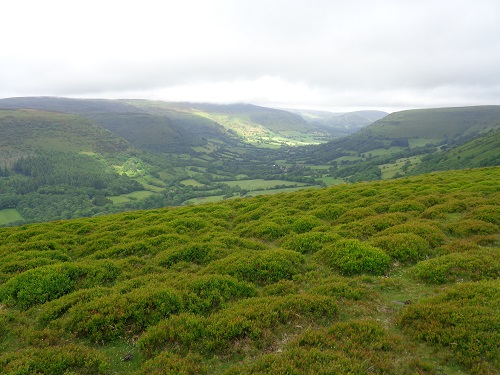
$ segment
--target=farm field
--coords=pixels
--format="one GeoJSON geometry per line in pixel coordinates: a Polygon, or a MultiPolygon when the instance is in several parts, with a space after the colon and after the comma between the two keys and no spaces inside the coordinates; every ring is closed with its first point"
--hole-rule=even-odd
{"type": "Polygon", "coordinates": [[[0,225],[7,224],[11,222],[22,220],[23,218],[19,212],[15,209],[3,209],[1,210],[0,211],[0,225]]]}

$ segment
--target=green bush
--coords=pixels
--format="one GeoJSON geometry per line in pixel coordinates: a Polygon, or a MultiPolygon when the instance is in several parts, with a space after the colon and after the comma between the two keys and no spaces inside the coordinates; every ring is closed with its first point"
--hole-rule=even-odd
{"type": "Polygon", "coordinates": [[[409,263],[424,259],[431,254],[430,247],[428,241],[417,235],[412,233],[396,233],[388,235],[373,238],[370,242],[372,245],[382,249],[390,256],[394,259],[405,263],[409,263]]]}
{"type": "Polygon", "coordinates": [[[157,255],[157,264],[161,266],[168,267],[180,262],[189,262],[203,265],[220,258],[224,257],[227,253],[227,251],[208,243],[192,243],[183,247],[165,251],[157,255]]]}
{"type": "Polygon", "coordinates": [[[463,253],[454,253],[423,261],[417,264],[412,270],[413,275],[417,278],[430,283],[436,283],[472,281],[477,281],[491,279],[495,279],[500,277],[500,251],[496,248],[480,248],[482,249],[473,250],[463,253]]]}
{"type": "Polygon", "coordinates": [[[299,252],[303,254],[313,253],[321,249],[324,245],[339,239],[340,237],[335,234],[320,232],[310,232],[288,236],[285,239],[282,243],[282,248],[293,250],[299,252]]]}
{"type": "Polygon", "coordinates": [[[485,235],[494,234],[498,232],[500,228],[496,225],[481,220],[473,219],[465,219],[457,222],[448,224],[447,228],[453,235],[461,237],[467,237],[473,235],[485,235]]]}
{"type": "Polygon", "coordinates": [[[242,367],[238,365],[228,370],[225,374],[319,374],[323,375],[332,374],[408,374],[416,368],[409,369],[398,363],[397,359],[402,351],[397,339],[386,332],[379,324],[372,322],[355,321],[347,323],[335,323],[331,328],[308,330],[299,336],[279,352],[264,355],[242,367]]]}
{"type": "Polygon", "coordinates": [[[0,287],[0,299],[9,305],[16,305],[23,309],[26,309],[34,305],[41,304],[58,298],[73,291],[78,287],[89,287],[114,280],[120,271],[110,263],[107,262],[98,266],[84,266],[70,263],[66,263],[39,267],[20,274],[12,278],[0,287]]]}
{"type": "Polygon", "coordinates": [[[274,332],[279,331],[279,327],[293,322],[316,323],[323,323],[337,317],[338,308],[335,300],[330,297],[324,296],[303,295],[299,294],[279,297],[251,298],[238,301],[229,307],[214,314],[207,318],[190,314],[181,314],[171,317],[148,329],[138,342],[139,347],[143,353],[149,356],[163,350],[194,350],[204,353],[220,353],[230,351],[235,354],[241,351],[249,350],[257,353],[272,343],[276,338],[274,332]],[[248,347],[238,347],[235,342],[246,342],[248,347]]]}
{"type": "Polygon", "coordinates": [[[455,199],[451,199],[444,203],[435,205],[427,209],[422,213],[422,217],[427,219],[431,219],[440,217],[445,214],[458,213],[464,213],[467,209],[467,205],[461,200],[455,199]]]}
{"type": "Polygon", "coordinates": [[[68,344],[69,345],[51,347],[37,348],[29,348],[21,350],[17,352],[5,353],[0,356],[0,373],[5,374],[44,374],[59,375],[75,373],[88,374],[103,374],[107,373],[107,365],[106,358],[95,349],[91,349],[80,345],[68,344]]]}
{"type": "Polygon", "coordinates": [[[389,212],[410,212],[414,211],[418,212],[422,212],[426,209],[425,205],[417,201],[411,200],[403,200],[393,204],[389,207],[389,212]]]}
{"type": "Polygon", "coordinates": [[[211,273],[226,274],[234,276],[240,280],[248,281],[262,285],[276,282],[283,279],[290,279],[296,274],[302,272],[304,267],[305,259],[303,255],[294,251],[288,250],[277,249],[273,250],[249,251],[242,251],[230,255],[225,258],[211,262],[204,270],[205,273],[211,273]]]}
{"type": "Polygon", "coordinates": [[[308,232],[312,230],[313,228],[321,226],[323,223],[321,220],[314,216],[308,215],[304,215],[297,218],[294,217],[294,221],[291,225],[291,230],[299,234],[308,232]]]}
{"type": "Polygon", "coordinates": [[[140,370],[135,373],[137,375],[169,375],[173,374],[188,375],[202,375],[208,373],[208,366],[203,363],[203,357],[194,354],[182,355],[167,352],[163,352],[156,357],[147,361],[141,366],[140,370]]]}
{"type": "Polygon", "coordinates": [[[469,219],[473,219],[480,220],[496,225],[500,225],[500,207],[492,205],[483,205],[483,206],[476,208],[467,214],[466,213],[465,218],[469,219]]]}
{"type": "Polygon", "coordinates": [[[453,353],[453,358],[468,369],[471,374],[495,374],[500,367],[500,329],[500,281],[496,280],[485,282],[459,284],[433,298],[413,304],[404,309],[399,319],[399,323],[412,337],[426,342],[437,347],[443,346],[449,348],[453,353]]]}
{"type": "Polygon", "coordinates": [[[378,233],[377,236],[382,236],[391,234],[402,233],[412,233],[417,235],[423,238],[428,241],[432,249],[440,245],[441,245],[445,242],[446,238],[445,234],[438,228],[430,223],[415,221],[409,222],[391,227],[378,233]]]}
{"type": "Polygon", "coordinates": [[[321,219],[328,220],[332,221],[337,219],[349,210],[343,205],[335,204],[325,204],[311,211],[311,214],[321,219]]]}
{"type": "Polygon", "coordinates": [[[357,240],[340,240],[333,244],[324,248],[317,253],[318,257],[328,266],[338,270],[342,274],[347,276],[360,274],[383,275],[390,268],[390,257],[382,250],[357,240]]]}
{"type": "Polygon", "coordinates": [[[363,219],[369,216],[375,215],[378,213],[377,212],[370,208],[363,207],[360,207],[349,210],[342,215],[338,218],[337,223],[350,223],[350,222],[358,220],[363,219]]]}

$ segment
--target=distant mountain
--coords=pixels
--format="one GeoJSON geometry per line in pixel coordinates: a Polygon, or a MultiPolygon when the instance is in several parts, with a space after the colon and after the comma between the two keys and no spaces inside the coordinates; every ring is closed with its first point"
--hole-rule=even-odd
{"type": "Polygon", "coordinates": [[[373,110],[358,111],[343,113],[336,113],[323,111],[305,110],[290,110],[290,111],[298,114],[305,120],[337,137],[339,137],[352,134],[363,128],[388,115],[386,112],[373,110]]]}
{"type": "Polygon", "coordinates": [[[178,103],[142,100],[77,99],[44,97],[5,98],[0,100],[0,107],[5,109],[24,108],[79,114],[93,120],[99,124],[126,139],[136,146],[152,151],[171,152],[186,152],[189,147],[207,146],[207,140],[234,145],[235,141],[262,147],[275,147],[286,145],[318,144],[333,138],[331,132],[304,120],[301,116],[290,112],[247,104],[233,104],[223,105],[200,103],[178,103]]]}

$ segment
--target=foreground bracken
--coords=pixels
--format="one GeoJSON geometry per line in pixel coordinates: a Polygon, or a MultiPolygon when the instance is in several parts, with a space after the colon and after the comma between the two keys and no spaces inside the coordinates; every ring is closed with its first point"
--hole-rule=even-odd
{"type": "Polygon", "coordinates": [[[113,215],[0,229],[0,374],[94,374],[99,373],[178,374],[343,374],[347,373],[410,374],[496,374],[500,365],[500,256],[498,247],[500,214],[500,167],[433,174],[384,182],[363,183],[270,196],[229,200],[215,204],[125,213],[113,215]]]}

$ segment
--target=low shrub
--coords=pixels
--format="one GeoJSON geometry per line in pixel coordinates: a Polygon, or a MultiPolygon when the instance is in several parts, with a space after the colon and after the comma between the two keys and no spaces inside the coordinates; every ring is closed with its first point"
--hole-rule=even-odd
{"type": "Polygon", "coordinates": [[[288,249],[293,250],[299,252],[303,254],[314,253],[322,248],[326,244],[336,241],[340,238],[338,235],[329,233],[319,232],[310,232],[288,236],[285,239],[281,244],[284,249],[288,249]]]}
{"type": "Polygon", "coordinates": [[[11,306],[17,306],[24,309],[56,299],[79,288],[85,288],[112,283],[120,273],[119,267],[108,261],[85,265],[72,263],[65,263],[40,267],[26,271],[8,280],[5,284],[0,287],[0,300],[11,306]]]}
{"type": "Polygon", "coordinates": [[[404,369],[396,360],[401,350],[395,337],[389,334],[377,323],[371,322],[356,321],[347,323],[335,323],[331,328],[308,330],[286,346],[285,350],[280,350],[274,353],[266,354],[243,366],[238,365],[229,369],[225,374],[319,374],[323,375],[332,374],[394,374],[409,373],[415,369],[404,369]]]}
{"type": "Polygon", "coordinates": [[[475,219],[465,219],[454,223],[450,223],[447,227],[451,234],[461,237],[466,237],[474,235],[486,235],[498,233],[499,229],[498,225],[475,219]]]}
{"type": "Polygon", "coordinates": [[[319,324],[336,318],[338,309],[335,300],[330,297],[297,294],[277,297],[251,298],[238,301],[228,308],[206,317],[190,314],[181,314],[171,317],[148,329],[138,341],[138,346],[145,355],[152,355],[162,350],[194,350],[204,353],[228,353],[228,349],[234,354],[243,351],[253,350],[257,353],[277,339],[273,333],[281,326],[295,322],[315,323],[319,324]],[[238,347],[235,342],[246,342],[247,347],[238,347]]]}
{"type": "Polygon", "coordinates": [[[443,346],[449,348],[453,353],[453,358],[468,369],[471,374],[495,374],[500,367],[500,330],[496,328],[500,326],[500,281],[498,280],[459,284],[433,298],[410,305],[402,311],[398,324],[404,328],[411,336],[435,346],[443,346]]]}
{"type": "Polygon", "coordinates": [[[296,217],[294,215],[294,220],[291,226],[291,230],[299,234],[309,232],[314,228],[323,225],[322,221],[316,217],[311,215],[304,215],[296,217]]]}
{"type": "Polygon", "coordinates": [[[361,274],[382,275],[390,268],[390,258],[383,250],[357,240],[340,240],[333,244],[324,248],[317,253],[318,258],[329,267],[336,269],[343,275],[347,276],[361,274]]]}
{"type": "Polygon", "coordinates": [[[396,233],[392,234],[373,238],[370,242],[372,245],[382,249],[390,256],[394,259],[405,263],[409,263],[424,259],[431,254],[429,242],[418,235],[411,233],[396,233]]]}
{"type": "Polygon", "coordinates": [[[406,223],[400,224],[389,228],[377,233],[377,236],[381,236],[386,235],[400,233],[411,233],[415,234],[428,241],[432,249],[444,243],[446,239],[446,237],[442,230],[435,226],[430,223],[425,222],[421,221],[412,221],[406,223]]]}
{"type": "Polygon", "coordinates": [[[325,204],[311,211],[311,214],[319,218],[324,220],[328,220],[332,221],[338,219],[342,215],[347,212],[348,209],[345,206],[337,204],[325,204]]]}
{"type": "Polygon", "coordinates": [[[227,255],[227,251],[208,243],[193,243],[182,247],[164,251],[157,256],[157,264],[164,267],[170,267],[175,264],[181,262],[189,262],[202,265],[206,264],[216,259],[219,259],[227,255]]]}
{"type": "Polygon", "coordinates": [[[465,218],[470,219],[474,219],[484,221],[496,225],[500,225],[500,206],[488,205],[483,205],[483,206],[476,208],[467,214],[466,213],[465,218]]]}
{"type": "Polygon", "coordinates": [[[107,365],[106,358],[95,349],[91,349],[81,345],[70,344],[62,346],[47,347],[41,348],[29,348],[0,355],[0,372],[3,374],[44,374],[59,375],[76,373],[87,374],[103,374],[107,373],[107,365]]]}
{"type": "Polygon", "coordinates": [[[163,352],[154,358],[147,361],[141,366],[140,370],[135,373],[137,375],[169,375],[173,374],[190,375],[201,375],[209,373],[207,365],[203,364],[203,359],[201,356],[193,354],[181,355],[168,352],[163,352]]]}
{"type": "Polygon", "coordinates": [[[226,274],[234,276],[238,279],[255,283],[262,285],[276,282],[283,279],[291,279],[294,275],[303,271],[305,260],[303,255],[295,251],[278,249],[272,250],[250,251],[242,251],[212,262],[204,269],[204,273],[226,274]]]}
{"type": "Polygon", "coordinates": [[[403,200],[393,204],[389,207],[389,212],[422,212],[426,209],[425,205],[417,201],[413,200],[403,200]]]}
{"type": "Polygon", "coordinates": [[[426,209],[421,215],[423,218],[430,219],[441,217],[446,214],[457,213],[464,213],[467,209],[467,205],[461,200],[455,199],[451,199],[444,203],[438,204],[426,209]]]}
{"type": "Polygon", "coordinates": [[[336,222],[340,224],[345,223],[347,223],[361,219],[363,219],[369,216],[375,215],[378,213],[373,210],[369,208],[363,207],[359,207],[347,211],[336,220],[336,222]]]}
{"type": "Polygon", "coordinates": [[[448,282],[477,281],[491,279],[495,279],[500,277],[500,251],[495,248],[480,248],[480,249],[459,253],[454,253],[423,261],[417,264],[412,270],[413,275],[417,278],[430,283],[438,284],[448,282]]]}

